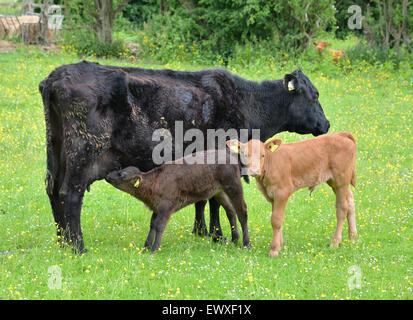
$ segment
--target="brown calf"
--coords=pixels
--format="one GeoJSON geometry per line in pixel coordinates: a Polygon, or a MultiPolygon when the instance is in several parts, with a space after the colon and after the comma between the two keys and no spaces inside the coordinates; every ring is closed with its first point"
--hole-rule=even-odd
{"type": "MultiPolygon", "coordinates": [[[[335,63],[339,62],[337,61],[344,56],[344,50],[342,49],[335,50],[333,49],[328,49],[328,50],[331,54],[333,57],[333,62],[335,63]]],[[[320,55],[329,45],[330,47],[330,43],[322,41],[318,42],[315,42],[313,43],[320,55]]]]}
{"type": "Polygon", "coordinates": [[[316,46],[317,51],[321,54],[324,50],[326,47],[330,46],[330,43],[323,41],[319,41],[321,42],[316,42],[312,43],[316,46]]]}
{"type": "Polygon", "coordinates": [[[354,200],[349,185],[355,186],[356,143],[354,138],[348,131],[339,133],[328,134],[304,141],[281,144],[281,140],[275,139],[265,144],[257,140],[251,140],[247,143],[242,143],[237,140],[231,140],[226,143],[232,151],[241,153],[245,159],[248,173],[256,178],[257,186],[268,201],[272,203],[272,212],[271,221],[273,229],[273,237],[269,254],[272,258],[278,256],[283,243],[282,232],[282,226],[285,214],[285,208],[289,196],[299,189],[309,187],[311,191],[319,184],[326,182],[332,188],[336,195],[336,205],[337,227],[329,247],[337,247],[342,239],[342,230],[344,221],[347,217],[349,228],[349,238],[354,240],[357,236],[354,200]]]}
{"type": "Polygon", "coordinates": [[[238,163],[237,157],[228,152],[223,153],[224,158],[219,158],[221,154],[215,150],[202,151],[195,154],[198,160],[198,164],[194,164],[194,156],[192,155],[170,162],[144,173],[135,167],[130,167],[109,173],[105,180],[120,190],[126,192],[140,200],[153,212],[150,225],[150,230],[144,246],[147,248],[152,247],[152,252],[159,249],[163,232],[170,217],[173,213],[190,204],[213,197],[226,211],[232,230],[232,241],[237,242],[239,236],[236,224],[236,214],[241,224],[243,233],[243,245],[248,246],[250,242],[247,225],[247,210],[243,195],[239,165],[229,163],[238,163]],[[215,164],[206,164],[211,162],[215,164]]]}

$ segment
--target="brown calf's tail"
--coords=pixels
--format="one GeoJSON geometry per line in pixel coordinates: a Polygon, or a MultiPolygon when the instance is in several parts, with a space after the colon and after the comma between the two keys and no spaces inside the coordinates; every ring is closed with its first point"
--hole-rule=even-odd
{"type": "Polygon", "coordinates": [[[351,185],[355,187],[356,185],[356,179],[355,164],[353,167],[351,181],[350,180],[351,185]]]}
{"type": "Polygon", "coordinates": [[[338,134],[344,137],[346,137],[351,140],[356,144],[356,142],[354,136],[350,133],[346,131],[341,131],[343,132],[339,132],[338,134]]]}
{"type": "MultiPolygon", "coordinates": [[[[356,172],[355,168],[356,164],[356,152],[354,155],[353,164],[351,182],[350,180],[351,185],[355,186],[356,184],[356,172]]],[[[353,141],[356,147],[356,142],[354,137],[351,133],[344,131],[338,133],[339,135],[347,138],[353,141]]]]}
{"type": "MultiPolygon", "coordinates": [[[[353,162],[352,175],[350,183],[355,187],[356,183],[356,167],[355,169],[356,163],[356,154],[355,152],[353,162]]],[[[351,133],[344,131],[342,132],[341,132],[338,134],[349,139],[353,141],[356,146],[356,142],[354,137],[351,133]]]]}

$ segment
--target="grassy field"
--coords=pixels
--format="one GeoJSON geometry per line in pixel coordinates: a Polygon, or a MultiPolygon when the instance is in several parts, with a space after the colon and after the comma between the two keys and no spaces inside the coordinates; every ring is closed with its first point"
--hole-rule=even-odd
{"type": "MultiPolygon", "coordinates": [[[[257,189],[253,178],[250,185],[244,184],[252,246],[249,250],[232,244],[226,245],[213,243],[210,239],[191,235],[195,210],[192,205],[175,214],[170,221],[164,235],[161,251],[152,255],[141,250],[149,228],[150,212],[139,202],[102,181],[94,183],[84,200],[82,222],[85,244],[89,251],[86,255],[76,256],[70,249],[57,247],[52,214],[44,186],[46,158],[43,108],[38,88],[38,83],[56,67],[66,63],[77,62],[79,58],[66,54],[44,53],[37,49],[27,47],[0,54],[0,299],[412,299],[413,272],[412,169],[413,84],[387,72],[367,68],[332,78],[325,74],[307,74],[319,90],[321,103],[331,123],[331,132],[346,130],[353,133],[358,143],[357,186],[353,191],[356,203],[356,218],[360,237],[356,243],[347,242],[347,223],[343,232],[344,243],[337,249],[330,249],[328,245],[335,229],[336,222],[333,192],[325,185],[320,185],[310,197],[308,190],[302,190],[293,195],[288,203],[284,228],[284,246],[279,257],[274,260],[268,257],[272,231],[270,221],[271,208],[257,189]]],[[[284,74],[293,70],[275,66],[269,68],[241,70],[230,68],[238,74],[252,80],[281,78],[284,74]]],[[[285,141],[295,141],[311,137],[285,133],[278,135],[285,141]]],[[[192,70],[201,67],[169,63],[170,68],[192,70]]],[[[230,236],[228,220],[222,215],[221,220],[225,235],[230,236]]],[[[99,61],[108,64],[129,64],[121,61],[99,61]]],[[[140,64],[146,67],[164,67],[140,64]]]]}

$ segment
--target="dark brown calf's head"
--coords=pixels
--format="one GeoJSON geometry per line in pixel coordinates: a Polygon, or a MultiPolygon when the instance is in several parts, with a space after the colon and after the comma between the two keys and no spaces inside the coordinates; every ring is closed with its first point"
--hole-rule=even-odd
{"type": "Polygon", "coordinates": [[[136,167],[131,166],[120,170],[113,171],[108,174],[105,179],[106,181],[115,187],[130,194],[135,195],[137,190],[138,190],[141,183],[143,177],[143,173],[136,167]]]}

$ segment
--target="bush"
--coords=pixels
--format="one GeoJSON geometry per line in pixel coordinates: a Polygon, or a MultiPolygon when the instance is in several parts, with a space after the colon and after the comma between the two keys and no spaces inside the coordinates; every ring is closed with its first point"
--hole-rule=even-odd
{"type": "Polygon", "coordinates": [[[122,40],[115,40],[111,43],[102,42],[95,38],[87,29],[81,31],[75,32],[66,32],[64,35],[64,48],[68,48],[79,56],[91,56],[102,57],[106,58],[113,57],[118,58],[122,56],[125,52],[127,50],[122,40]]]}
{"type": "Polygon", "coordinates": [[[202,58],[208,57],[208,61],[221,60],[226,63],[239,47],[244,45],[248,46],[252,43],[265,43],[264,47],[270,45],[274,50],[289,51],[293,53],[304,51],[310,44],[311,38],[320,31],[324,30],[334,22],[334,15],[333,0],[320,0],[315,3],[309,0],[305,0],[298,2],[271,2],[263,0],[240,1],[236,0],[211,0],[195,1],[189,0],[185,1],[170,1],[167,12],[154,14],[143,23],[142,47],[144,55],[152,57],[163,62],[167,61],[173,57],[193,56],[192,47],[196,44],[194,50],[201,54],[202,58]]]}

